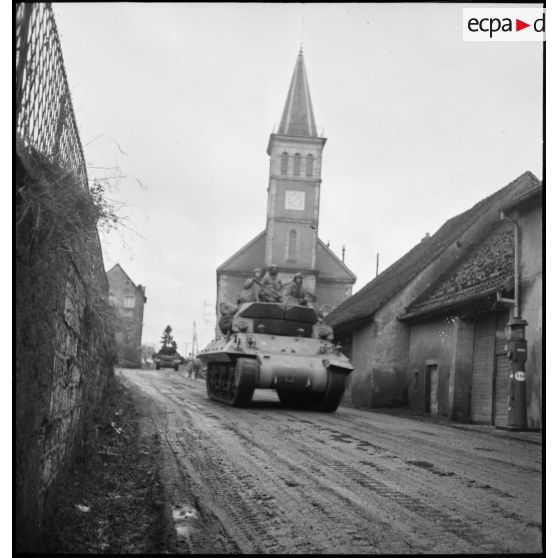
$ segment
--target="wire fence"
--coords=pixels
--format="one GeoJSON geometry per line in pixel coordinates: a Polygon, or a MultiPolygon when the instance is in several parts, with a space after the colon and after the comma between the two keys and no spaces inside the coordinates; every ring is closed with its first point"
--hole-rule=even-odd
{"type": "Polygon", "coordinates": [[[16,88],[16,127],[18,138],[26,148],[32,148],[56,162],[66,169],[73,171],[82,186],[87,189],[87,172],[81,143],[76,123],[57,30],[51,3],[16,3],[16,46],[15,56],[16,88]]]}

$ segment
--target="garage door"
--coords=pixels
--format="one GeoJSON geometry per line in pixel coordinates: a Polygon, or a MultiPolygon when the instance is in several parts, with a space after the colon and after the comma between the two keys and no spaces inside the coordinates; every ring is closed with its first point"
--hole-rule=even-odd
{"type": "Polygon", "coordinates": [[[492,424],[493,379],[495,355],[495,343],[496,319],[494,315],[479,320],[475,323],[473,365],[473,372],[471,394],[471,418],[473,422],[479,423],[492,424]]]}

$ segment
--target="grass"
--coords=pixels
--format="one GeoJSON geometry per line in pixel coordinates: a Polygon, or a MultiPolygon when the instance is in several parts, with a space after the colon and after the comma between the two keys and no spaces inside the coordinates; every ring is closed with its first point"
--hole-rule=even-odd
{"type": "Polygon", "coordinates": [[[139,417],[130,396],[116,378],[111,391],[97,420],[97,434],[71,472],[53,488],[45,528],[44,551],[54,553],[104,553],[117,554],[166,552],[165,534],[164,493],[158,478],[157,460],[159,453],[158,438],[142,436],[139,426],[139,417]]]}

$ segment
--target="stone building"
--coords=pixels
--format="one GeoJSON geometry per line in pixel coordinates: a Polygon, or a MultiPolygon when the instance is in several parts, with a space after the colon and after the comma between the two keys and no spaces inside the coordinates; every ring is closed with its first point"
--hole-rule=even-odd
{"type": "Polygon", "coordinates": [[[115,333],[118,351],[119,365],[123,367],[141,368],[141,341],[142,337],[144,305],[147,300],[145,293],[145,287],[141,285],[136,286],[120,265],[116,264],[106,273],[109,285],[109,303],[117,312],[118,320],[115,333]]]}
{"type": "Polygon", "coordinates": [[[528,390],[528,421],[530,426],[541,427],[541,385],[542,240],[541,210],[535,202],[542,186],[532,173],[526,172],[508,185],[447,222],[434,235],[425,237],[420,243],[326,317],[356,366],[345,400],[356,406],[373,407],[408,405],[420,411],[448,416],[456,420],[477,422],[499,426],[507,424],[507,407],[509,364],[506,354],[506,325],[510,316],[510,307],[502,302],[514,297],[514,224],[502,216],[502,210],[515,213],[522,229],[522,254],[521,289],[522,311],[529,323],[527,335],[529,341],[528,390]]]}
{"type": "Polygon", "coordinates": [[[356,277],[318,236],[320,190],[321,186],[322,152],[327,139],[319,135],[314,116],[305,68],[302,49],[298,55],[281,120],[277,132],[270,135],[267,150],[270,160],[266,229],[233,255],[217,269],[217,312],[221,301],[235,301],[245,280],[256,267],[262,268],[273,264],[277,265],[283,283],[289,282],[297,271],[303,274],[305,288],[317,297],[316,306],[329,311],[350,296],[356,277]]]}

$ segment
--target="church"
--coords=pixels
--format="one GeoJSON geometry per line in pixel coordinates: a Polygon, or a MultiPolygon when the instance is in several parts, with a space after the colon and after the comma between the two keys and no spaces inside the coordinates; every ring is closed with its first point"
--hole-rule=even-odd
{"type": "Polygon", "coordinates": [[[244,282],[256,267],[265,271],[272,263],[276,265],[283,284],[289,283],[297,272],[302,274],[304,288],[316,297],[315,308],[326,314],[350,296],[356,277],[318,236],[322,157],[326,139],[318,134],[314,116],[303,56],[302,48],[297,58],[280,123],[276,133],[271,133],[267,147],[267,153],[270,158],[266,228],[217,268],[217,314],[221,302],[235,302],[244,282]]]}

